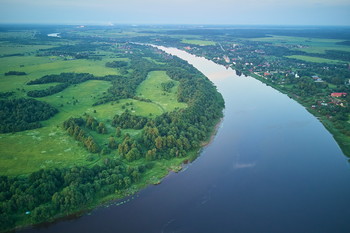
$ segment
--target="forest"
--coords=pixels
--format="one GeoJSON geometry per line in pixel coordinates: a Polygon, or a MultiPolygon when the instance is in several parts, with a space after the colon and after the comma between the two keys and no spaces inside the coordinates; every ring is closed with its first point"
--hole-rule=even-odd
{"type": "Polygon", "coordinates": [[[16,132],[41,127],[40,121],[46,120],[58,113],[57,109],[44,102],[39,101],[34,99],[26,99],[22,98],[20,99],[0,100],[0,132],[3,133],[16,132]]]}

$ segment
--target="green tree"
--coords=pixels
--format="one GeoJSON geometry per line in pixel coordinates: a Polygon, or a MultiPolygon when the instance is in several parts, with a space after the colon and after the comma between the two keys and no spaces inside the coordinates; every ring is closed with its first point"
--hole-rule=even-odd
{"type": "Polygon", "coordinates": [[[121,128],[118,126],[116,129],[116,137],[121,137],[121,128]]]}
{"type": "Polygon", "coordinates": [[[109,140],[108,147],[111,149],[116,149],[117,148],[117,144],[114,138],[115,137],[110,137],[109,140]]]}

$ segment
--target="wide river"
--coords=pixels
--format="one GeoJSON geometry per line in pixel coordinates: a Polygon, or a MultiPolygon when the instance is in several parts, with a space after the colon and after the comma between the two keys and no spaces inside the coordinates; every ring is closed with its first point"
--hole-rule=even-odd
{"type": "Polygon", "coordinates": [[[24,232],[63,232],[150,233],[175,232],[198,233],[289,233],[350,233],[350,169],[349,164],[331,135],[314,116],[309,113],[298,103],[268,86],[250,77],[238,77],[234,71],[202,58],[191,55],[178,49],[161,47],[162,49],[187,61],[207,76],[216,86],[225,99],[226,107],[224,113],[224,118],[212,143],[204,148],[199,158],[177,174],[172,173],[166,177],[160,185],[148,187],[129,199],[125,204],[99,208],[79,218],[65,220],[46,226],[25,230],[24,232]]]}

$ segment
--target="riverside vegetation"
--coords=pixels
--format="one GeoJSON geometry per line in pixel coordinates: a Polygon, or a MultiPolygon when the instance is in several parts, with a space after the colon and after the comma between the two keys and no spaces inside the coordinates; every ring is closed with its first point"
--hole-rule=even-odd
{"type": "Polygon", "coordinates": [[[186,62],[151,47],[128,43],[125,38],[96,37],[79,28],[70,27],[26,26],[14,29],[10,26],[2,26],[0,33],[0,84],[0,118],[0,221],[1,231],[52,220],[90,208],[108,200],[124,197],[133,193],[149,184],[156,183],[171,170],[177,170],[185,160],[194,160],[203,142],[208,140],[221,117],[224,101],[211,82],[202,74],[186,62]],[[46,35],[60,29],[61,37],[53,38],[46,35]]]}

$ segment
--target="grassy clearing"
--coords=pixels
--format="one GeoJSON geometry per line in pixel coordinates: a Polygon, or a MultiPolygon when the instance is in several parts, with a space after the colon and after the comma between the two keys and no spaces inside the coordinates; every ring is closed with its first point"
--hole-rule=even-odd
{"type": "Polygon", "coordinates": [[[124,99],[119,101],[96,106],[92,107],[89,107],[85,112],[93,116],[104,121],[112,118],[114,115],[123,113],[126,109],[130,110],[131,113],[136,115],[148,117],[149,117],[151,113],[153,117],[157,116],[163,113],[162,109],[156,104],[154,103],[142,102],[137,100],[131,99],[124,99]],[[133,104],[128,106],[123,109],[123,104],[124,106],[128,103],[132,103],[133,104]],[[96,113],[94,113],[94,110],[96,110],[96,113]]]}
{"type": "Polygon", "coordinates": [[[297,50],[303,51],[307,53],[312,53],[325,54],[327,50],[334,50],[341,51],[350,52],[350,47],[348,46],[335,45],[333,46],[329,46],[321,47],[323,46],[317,47],[315,47],[301,48],[297,50]]]}
{"type": "Polygon", "coordinates": [[[286,57],[296,59],[308,62],[321,63],[336,64],[341,63],[345,63],[345,62],[338,60],[334,60],[322,58],[316,57],[307,56],[299,55],[291,55],[293,56],[288,56],[286,57]]]}
{"type": "Polygon", "coordinates": [[[187,105],[183,103],[179,103],[177,100],[177,91],[179,82],[173,80],[167,75],[165,71],[154,71],[150,72],[146,80],[138,87],[137,91],[137,95],[144,98],[149,99],[154,103],[159,106],[160,109],[164,112],[172,111],[178,108],[185,108],[187,105]],[[161,87],[161,83],[169,82],[170,81],[175,82],[175,86],[168,92],[163,91],[161,87]]]}
{"type": "Polygon", "coordinates": [[[303,51],[309,53],[314,53],[325,54],[327,49],[328,50],[334,50],[350,52],[350,48],[349,46],[341,45],[335,44],[344,40],[328,39],[308,38],[304,37],[300,37],[278,36],[274,36],[274,35],[270,37],[258,38],[251,39],[251,40],[256,41],[267,42],[279,45],[289,45],[302,46],[298,48],[293,48],[296,50],[303,51]]]}
{"type": "Polygon", "coordinates": [[[190,44],[202,46],[215,45],[216,45],[216,42],[212,41],[200,40],[184,39],[180,42],[187,44],[190,44]]]}
{"type": "Polygon", "coordinates": [[[0,174],[7,175],[28,174],[41,168],[58,167],[68,167],[66,166],[89,164],[94,163],[98,157],[97,155],[92,155],[85,150],[81,145],[73,139],[61,128],[62,122],[70,117],[76,117],[80,116],[89,109],[94,102],[111,84],[105,81],[89,81],[78,85],[72,86],[61,92],[54,95],[36,99],[48,102],[60,110],[60,112],[50,119],[43,122],[44,127],[39,129],[25,131],[12,134],[0,134],[0,174]],[[73,97],[79,101],[76,105],[72,105],[73,97]]]}
{"type": "Polygon", "coordinates": [[[0,175],[13,175],[28,174],[42,168],[63,167],[69,167],[73,165],[81,165],[89,163],[88,161],[89,153],[62,130],[61,127],[52,126],[39,129],[20,132],[13,134],[1,134],[0,143],[0,175]]]}

